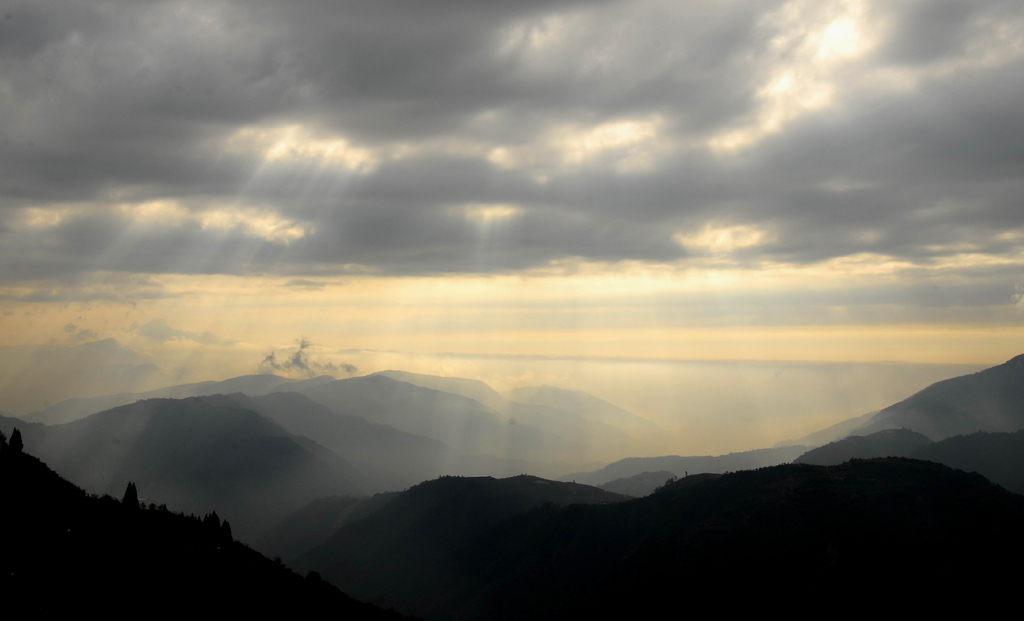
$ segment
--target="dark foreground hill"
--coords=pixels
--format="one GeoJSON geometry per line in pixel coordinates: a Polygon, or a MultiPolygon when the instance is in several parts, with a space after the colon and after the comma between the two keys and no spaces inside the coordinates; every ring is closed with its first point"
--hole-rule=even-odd
{"type": "Polygon", "coordinates": [[[595,618],[642,618],[692,606],[731,612],[764,612],[766,607],[798,604],[803,609],[848,612],[852,609],[924,610],[968,604],[976,611],[1012,596],[1019,574],[1006,563],[1024,553],[1024,498],[1006,491],[980,477],[922,461],[895,458],[853,462],[831,467],[792,464],[722,475],[684,478],[645,498],[602,505],[542,505],[468,531],[464,527],[476,513],[499,499],[454,503],[446,486],[425,485],[397,498],[387,509],[347,527],[305,559],[321,567],[336,585],[372,595],[377,602],[394,602],[400,610],[442,619],[595,618]],[[391,575],[374,568],[364,574],[357,569],[377,559],[441,559],[432,563],[410,562],[391,575]]]}
{"type": "Polygon", "coordinates": [[[392,492],[373,495],[368,498],[339,497],[334,496],[317,499],[284,519],[254,542],[254,547],[270,557],[279,557],[289,562],[324,542],[345,525],[366,517],[387,505],[399,493],[392,492]]]}
{"type": "Polygon", "coordinates": [[[887,430],[864,436],[852,436],[812,450],[798,458],[796,462],[820,465],[834,465],[852,459],[863,459],[886,456],[907,457],[934,462],[968,472],[975,472],[1013,492],[1024,493],[1024,431],[1012,433],[996,433],[978,432],[967,435],[959,435],[934,443],[921,435],[905,429],[897,430],[887,430]]]}
{"type": "Polygon", "coordinates": [[[659,487],[676,478],[675,473],[664,471],[645,472],[629,477],[614,480],[597,487],[608,491],[632,497],[643,497],[652,493],[659,487]]]}
{"type": "Polygon", "coordinates": [[[864,436],[850,436],[811,450],[796,459],[797,463],[821,465],[836,465],[855,458],[864,459],[883,457],[911,457],[917,449],[930,445],[932,441],[923,435],[907,429],[891,429],[864,436]]]}
{"type": "Polygon", "coordinates": [[[601,485],[617,479],[632,477],[644,472],[667,471],[679,477],[684,477],[688,473],[721,473],[772,466],[790,462],[805,452],[808,447],[792,445],[781,447],[740,452],[717,456],[687,456],[635,457],[623,459],[612,463],[596,471],[571,474],[560,477],[564,482],[570,480],[591,485],[601,485]]]}
{"type": "Polygon", "coordinates": [[[355,597],[372,601],[378,600],[409,614],[433,613],[437,606],[457,586],[458,571],[451,564],[456,553],[499,522],[519,513],[544,504],[601,504],[624,501],[625,497],[589,486],[551,481],[523,475],[505,479],[485,477],[445,477],[420,484],[397,496],[381,509],[364,519],[345,526],[324,543],[298,559],[297,566],[316,570],[355,597]]]}
{"type": "Polygon", "coordinates": [[[39,456],[64,477],[94,494],[120,494],[129,480],[137,482],[144,495],[155,497],[175,510],[201,514],[217,510],[235,525],[235,534],[245,541],[316,498],[331,495],[363,495],[361,472],[311,440],[294,435],[225,396],[178,399],[153,399],[115,408],[65,425],[48,426],[18,423],[9,419],[0,420],[0,428],[10,434],[14,425],[20,427],[27,451],[39,456]]]}
{"type": "Polygon", "coordinates": [[[4,533],[3,552],[0,556],[0,591],[3,595],[3,609],[12,619],[31,614],[75,614],[103,610],[115,616],[182,616],[195,617],[281,614],[295,615],[322,614],[351,619],[401,619],[399,615],[351,599],[314,575],[304,578],[232,539],[230,532],[214,515],[202,520],[157,509],[138,509],[108,497],[90,497],[28,454],[0,446],[0,488],[3,492],[0,532],[4,533]]]}
{"type": "Polygon", "coordinates": [[[1024,495],[1024,430],[1013,433],[991,433],[979,432],[972,434],[955,436],[919,449],[913,454],[915,458],[941,463],[950,467],[970,472],[976,472],[1011,491],[1024,495]]]}

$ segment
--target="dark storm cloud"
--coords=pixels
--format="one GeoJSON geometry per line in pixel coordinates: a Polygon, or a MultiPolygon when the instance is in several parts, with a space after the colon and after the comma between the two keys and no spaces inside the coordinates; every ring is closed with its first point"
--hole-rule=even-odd
{"type": "Polygon", "coordinates": [[[731,153],[707,148],[710,138],[757,125],[768,107],[763,90],[777,71],[816,76],[814,49],[786,42],[829,24],[831,3],[766,1],[719,3],[637,2],[132,2],[105,0],[74,2],[3,2],[0,21],[0,264],[5,281],[64,278],[96,270],[148,273],[281,273],[300,277],[363,270],[382,274],[508,271],[539,266],[560,259],[674,261],[707,252],[685,242],[708,226],[748,226],[767,232],[760,244],[734,251],[734,261],[771,259],[804,263],[867,252],[928,264],[961,252],[1004,254],[1019,251],[1024,241],[1006,233],[1023,227],[1024,135],[1018,109],[1024,97],[1024,64],[1020,50],[1024,13],[1019,3],[958,1],[865,3],[873,48],[852,63],[830,66],[812,87],[835,88],[835,101],[819,109],[799,111],[774,131],[731,153]],[[146,220],[138,203],[157,200],[174,203],[176,211],[146,220]],[[351,149],[350,159],[329,160],[328,149],[351,149]],[[284,137],[292,136],[275,158],[263,159],[284,137]]]}

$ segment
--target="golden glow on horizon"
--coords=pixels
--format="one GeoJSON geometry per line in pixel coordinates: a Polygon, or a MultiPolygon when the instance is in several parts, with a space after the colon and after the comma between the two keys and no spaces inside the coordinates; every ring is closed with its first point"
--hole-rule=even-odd
{"type": "MultiPolygon", "coordinates": [[[[859,313],[856,307],[826,306],[812,310],[807,296],[862,287],[905,286],[925,272],[934,280],[947,268],[1024,264],[1024,256],[995,257],[966,254],[928,268],[876,255],[861,255],[805,266],[779,264],[714,268],[715,256],[704,267],[631,263],[618,265],[564,264],[517,275],[382,278],[369,276],[314,278],[161,275],[141,278],[115,274],[99,275],[77,293],[95,301],[82,303],[4,302],[0,345],[60,342],[64,325],[71,322],[137,349],[218,352],[217,357],[238,358],[238,369],[251,365],[255,350],[287,346],[302,334],[329,348],[500,355],[579,356],[614,358],[998,363],[1024,350],[1024,329],[1015,310],[1021,302],[1008,294],[1002,323],[986,312],[984,323],[973,323],[953,313],[926,320],[885,307],[875,315],[859,313]],[[216,334],[222,344],[179,341],[156,344],[147,342],[131,327],[156,318],[184,332],[216,334]],[[130,302],[106,301],[123,294],[130,302]]],[[[40,292],[24,285],[0,291],[8,300],[40,292]]],[[[726,235],[732,248],[757,236],[747,231],[726,235]]]]}

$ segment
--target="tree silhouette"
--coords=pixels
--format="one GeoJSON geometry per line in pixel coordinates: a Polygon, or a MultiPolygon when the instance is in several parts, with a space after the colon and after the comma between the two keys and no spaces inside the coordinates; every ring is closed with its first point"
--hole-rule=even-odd
{"type": "Polygon", "coordinates": [[[19,429],[15,428],[14,427],[9,444],[10,448],[16,452],[21,452],[24,446],[21,434],[19,429]]]}
{"type": "Polygon", "coordinates": [[[122,500],[122,504],[130,509],[139,509],[139,502],[136,485],[132,482],[129,482],[122,500]]]}
{"type": "Polygon", "coordinates": [[[0,448],[7,445],[7,436],[2,432],[4,431],[0,430],[0,448]]]}

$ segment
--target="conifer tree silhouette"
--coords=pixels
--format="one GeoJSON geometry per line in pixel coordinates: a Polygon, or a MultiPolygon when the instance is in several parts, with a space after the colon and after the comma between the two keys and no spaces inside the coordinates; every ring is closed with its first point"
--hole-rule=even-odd
{"type": "Polygon", "coordinates": [[[7,445],[7,436],[4,434],[2,430],[0,430],[0,448],[1,448],[7,445]]]}
{"type": "Polygon", "coordinates": [[[129,482],[122,500],[122,504],[129,509],[139,509],[139,503],[137,489],[133,482],[129,482]]]}
{"type": "Polygon", "coordinates": [[[15,428],[14,427],[9,444],[10,448],[16,452],[21,452],[24,446],[21,434],[19,429],[15,428]]]}
{"type": "Polygon", "coordinates": [[[222,544],[227,544],[233,542],[233,537],[230,525],[228,521],[224,520],[221,526],[220,531],[220,536],[222,544]]]}

